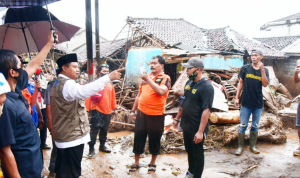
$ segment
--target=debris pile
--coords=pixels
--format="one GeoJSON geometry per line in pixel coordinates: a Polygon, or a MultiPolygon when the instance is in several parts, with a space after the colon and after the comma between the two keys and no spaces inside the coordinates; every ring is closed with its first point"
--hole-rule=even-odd
{"type": "MultiPolygon", "coordinates": [[[[214,148],[218,149],[232,142],[237,140],[238,134],[238,126],[240,122],[240,114],[239,112],[240,106],[235,106],[234,102],[237,91],[237,87],[239,82],[239,77],[238,75],[240,68],[231,67],[231,70],[215,70],[211,69],[203,71],[203,75],[207,77],[211,82],[215,90],[214,104],[210,118],[210,128],[204,144],[207,149],[214,148]]],[[[269,86],[263,88],[264,104],[264,113],[261,119],[258,139],[269,143],[280,144],[284,143],[287,138],[285,131],[283,129],[282,119],[280,117],[276,116],[280,110],[290,106],[292,102],[292,98],[287,89],[278,81],[272,68],[269,70],[270,76],[270,81],[269,86]]],[[[118,106],[120,112],[118,118],[112,118],[112,122],[117,122],[110,125],[110,131],[133,130],[134,126],[129,119],[129,111],[133,106],[135,99],[138,94],[138,86],[126,85],[122,80],[114,84],[118,106]],[[127,123],[130,125],[123,125],[119,123],[127,123]]],[[[169,125],[165,127],[164,134],[162,141],[162,153],[179,153],[185,151],[182,133],[175,130],[169,125]]],[[[182,71],[181,75],[173,86],[166,101],[166,114],[171,115],[175,117],[179,108],[179,97],[183,95],[184,86],[188,79],[185,71],[182,71]]],[[[127,147],[132,146],[133,138],[129,138],[122,142],[122,147],[127,147]]],[[[247,133],[251,127],[251,117],[250,119],[247,133]]],[[[246,139],[249,139],[249,135],[246,134],[246,139]]],[[[147,144],[145,149],[147,151],[147,144]]]]}

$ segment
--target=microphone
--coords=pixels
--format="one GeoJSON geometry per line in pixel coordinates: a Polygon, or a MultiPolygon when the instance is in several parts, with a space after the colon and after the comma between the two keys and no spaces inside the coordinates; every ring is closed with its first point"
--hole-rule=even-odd
{"type": "MultiPolygon", "coordinates": [[[[35,79],[37,83],[38,80],[39,75],[40,76],[41,71],[40,67],[39,70],[38,68],[35,74],[35,79]]],[[[42,90],[40,87],[39,89],[40,93],[42,90]]]]}

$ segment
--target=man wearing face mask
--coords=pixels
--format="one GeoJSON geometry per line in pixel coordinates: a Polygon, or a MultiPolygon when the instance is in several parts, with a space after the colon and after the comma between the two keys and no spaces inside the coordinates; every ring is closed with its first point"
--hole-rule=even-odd
{"type": "MultiPolygon", "coordinates": [[[[27,87],[28,80],[41,65],[51,48],[55,45],[52,31],[48,36],[48,40],[46,45],[42,49],[28,64],[24,71],[21,67],[21,62],[14,52],[10,50],[0,49],[0,72],[2,72],[10,86],[11,92],[7,93],[7,99],[4,103],[6,114],[4,112],[0,119],[4,119],[10,122],[14,143],[11,144],[11,150],[15,158],[11,158],[9,163],[2,164],[4,176],[5,177],[40,178],[43,167],[42,154],[39,135],[34,124],[30,113],[28,110],[28,104],[21,92],[23,89],[27,87]],[[17,167],[12,162],[15,160],[17,167]]],[[[8,135],[6,134],[4,138],[6,139],[8,135]]],[[[1,129],[0,133],[3,134],[1,129]]]]}
{"type": "Polygon", "coordinates": [[[204,68],[203,62],[200,58],[196,57],[191,57],[187,63],[182,64],[183,67],[187,68],[187,74],[190,80],[185,84],[184,95],[185,99],[181,105],[177,115],[173,122],[174,128],[177,128],[180,121],[179,120],[181,117],[181,125],[180,125],[183,130],[183,134],[185,147],[188,154],[188,160],[189,168],[185,178],[197,178],[201,177],[204,167],[204,153],[203,144],[206,136],[208,132],[208,120],[212,106],[214,95],[214,91],[213,87],[207,78],[202,76],[202,72],[204,68]]]}
{"type": "MultiPolygon", "coordinates": [[[[116,117],[118,117],[118,113],[116,109],[117,107],[114,86],[110,81],[101,91],[87,99],[85,103],[87,110],[91,112],[90,129],[90,137],[91,141],[89,143],[89,152],[88,157],[90,158],[94,157],[95,153],[94,145],[95,145],[98,132],[99,132],[99,140],[100,142],[99,151],[110,153],[111,151],[105,144],[107,138],[107,134],[111,118],[111,112],[113,109],[116,117]],[[100,128],[100,133],[99,131],[100,128]]],[[[97,67],[97,78],[103,77],[109,73],[109,67],[107,64],[103,64],[97,67]]]]}

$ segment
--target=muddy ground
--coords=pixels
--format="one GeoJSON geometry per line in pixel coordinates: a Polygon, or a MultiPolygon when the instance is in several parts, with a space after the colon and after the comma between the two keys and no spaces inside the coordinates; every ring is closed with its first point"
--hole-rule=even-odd
{"type": "MultiPolygon", "coordinates": [[[[239,157],[234,155],[236,144],[218,150],[216,149],[210,149],[205,151],[205,169],[202,177],[212,178],[239,177],[253,177],[257,178],[262,177],[278,178],[293,177],[300,177],[299,171],[300,165],[300,157],[294,157],[292,153],[298,144],[298,137],[295,130],[289,129],[287,133],[288,138],[286,144],[277,145],[259,142],[257,145],[262,154],[256,155],[249,152],[249,144],[246,144],[243,154],[239,157]]],[[[134,162],[132,148],[125,149],[121,149],[121,144],[117,141],[115,145],[112,145],[112,153],[107,154],[96,151],[97,155],[92,159],[87,159],[88,149],[88,145],[85,145],[84,156],[82,162],[82,178],[92,178],[107,177],[120,178],[135,177],[140,178],[144,177],[163,178],[175,177],[177,176],[171,173],[176,170],[178,173],[177,177],[184,177],[188,167],[187,162],[187,156],[185,153],[181,154],[164,154],[159,156],[157,162],[157,171],[151,174],[147,174],[147,168],[142,167],[139,171],[129,175],[127,166],[134,162]],[[115,169],[111,169],[110,166],[115,166],[115,169]]],[[[51,150],[43,150],[45,163],[43,173],[47,178],[48,172],[48,168],[51,150]]],[[[131,134],[131,131],[122,131],[115,133],[109,133],[108,138],[119,138],[131,134]]],[[[144,155],[144,158],[141,158],[141,164],[146,164],[150,162],[151,155],[144,155]]],[[[50,135],[47,140],[47,144],[52,145],[50,135]]],[[[97,142],[95,147],[98,148],[100,142],[97,142]]]]}

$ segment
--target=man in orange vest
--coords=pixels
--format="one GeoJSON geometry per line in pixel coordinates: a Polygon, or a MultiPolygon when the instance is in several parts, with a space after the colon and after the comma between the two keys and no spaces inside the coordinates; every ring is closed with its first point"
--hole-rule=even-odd
{"type": "Polygon", "coordinates": [[[130,171],[136,171],[140,166],[139,160],[140,158],[140,154],[144,154],[144,149],[147,136],[149,137],[149,150],[152,155],[152,158],[148,167],[148,172],[156,172],[156,166],[155,161],[160,151],[160,142],[162,135],[164,127],[164,116],[166,100],[170,90],[171,86],[171,81],[169,76],[163,73],[163,68],[165,63],[165,59],[161,56],[158,55],[153,57],[150,65],[151,69],[150,75],[145,72],[141,75],[142,81],[139,89],[139,93],[135,100],[130,116],[132,121],[135,122],[135,128],[134,143],[133,152],[135,155],[135,164],[132,165],[130,171]],[[137,110],[136,121],[134,121],[134,115],[137,110]]]}
{"type": "MultiPolygon", "coordinates": [[[[91,158],[95,156],[95,152],[94,145],[95,145],[98,132],[99,132],[99,140],[100,142],[99,151],[110,153],[111,151],[106,145],[105,147],[105,143],[107,139],[107,134],[111,118],[111,111],[114,110],[115,116],[116,117],[118,117],[118,113],[116,109],[117,107],[114,87],[112,83],[108,83],[103,90],[102,90],[96,94],[87,99],[86,100],[85,105],[86,103],[87,112],[91,110],[90,129],[90,137],[91,141],[87,144],[89,144],[89,152],[88,157],[91,158]]],[[[107,64],[103,64],[97,67],[97,78],[102,77],[107,74],[109,73],[109,67],[107,64]]]]}

